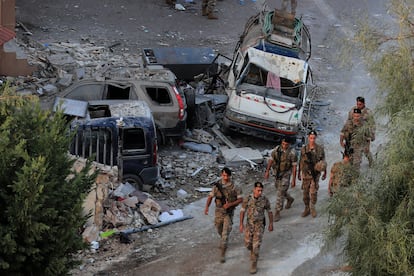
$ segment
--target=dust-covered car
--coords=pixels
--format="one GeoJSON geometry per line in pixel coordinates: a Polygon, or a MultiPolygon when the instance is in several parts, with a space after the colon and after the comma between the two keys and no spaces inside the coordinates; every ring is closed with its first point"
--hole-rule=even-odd
{"type": "Polygon", "coordinates": [[[71,99],[89,102],[99,100],[138,100],[145,101],[148,105],[153,115],[155,121],[159,143],[163,143],[167,137],[180,137],[185,133],[187,114],[185,97],[177,83],[175,75],[169,70],[161,66],[156,66],[152,67],[148,66],[134,71],[130,71],[128,77],[116,77],[97,79],[84,79],[75,83],[60,93],[58,97],[71,99]]]}

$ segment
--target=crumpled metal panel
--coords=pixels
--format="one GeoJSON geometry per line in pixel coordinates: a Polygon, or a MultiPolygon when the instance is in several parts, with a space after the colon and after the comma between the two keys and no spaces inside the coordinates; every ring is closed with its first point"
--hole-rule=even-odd
{"type": "Polygon", "coordinates": [[[301,82],[306,83],[306,74],[308,66],[307,62],[302,60],[279,55],[261,51],[254,48],[248,48],[248,54],[250,62],[267,71],[273,72],[280,77],[288,79],[296,83],[301,82]]]}

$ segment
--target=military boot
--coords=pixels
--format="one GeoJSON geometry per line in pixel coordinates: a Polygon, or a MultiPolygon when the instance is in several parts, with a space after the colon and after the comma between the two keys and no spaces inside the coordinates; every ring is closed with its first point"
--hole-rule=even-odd
{"type": "Polygon", "coordinates": [[[226,247],[222,247],[221,249],[221,253],[220,262],[223,263],[225,262],[225,259],[226,247]]]}
{"type": "Polygon", "coordinates": [[[257,261],[255,260],[251,262],[250,274],[256,274],[257,270],[257,261]]]}
{"type": "Polygon", "coordinates": [[[287,199],[287,203],[285,209],[287,209],[291,208],[292,203],[294,202],[294,198],[292,197],[291,197],[287,199]]]}
{"type": "Polygon", "coordinates": [[[313,207],[310,209],[312,217],[315,218],[317,215],[317,213],[314,207],[313,207]]]}
{"type": "Polygon", "coordinates": [[[218,19],[217,15],[214,14],[214,12],[209,12],[208,15],[208,19],[213,19],[214,20],[218,19]]]}
{"type": "Polygon", "coordinates": [[[274,217],[273,221],[276,222],[280,220],[280,211],[276,210],[275,211],[274,217]]]}
{"type": "Polygon", "coordinates": [[[309,215],[310,214],[310,210],[308,206],[306,206],[305,209],[301,215],[303,217],[305,217],[309,215]]]}
{"type": "Polygon", "coordinates": [[[203,5],[202,10],[202,16],[207,16],[209,14],[207,10],[207,7],[204,7],[203,5]]]}

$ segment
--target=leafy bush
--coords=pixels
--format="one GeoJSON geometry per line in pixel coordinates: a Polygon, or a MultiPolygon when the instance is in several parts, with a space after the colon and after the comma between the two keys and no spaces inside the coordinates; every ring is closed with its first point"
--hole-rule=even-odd
{"type": "Polygon", "coordinates": [[[393,38],[380,33],[376,28],[370,28],[365,24],[357,37],[361,47],[365,52],[364,56],[370,72],[375,76],[379,89],[378,93],[385,99],[379,109],[387,120],[387,141],[378,153],[376,165],[354,185],[341,191],[329,202],[328,211],[334,218],[327,234],[328,240],[332,242],[343,237],[345,253],[354,275],[414,275],[414,141],[413,137],[414,133],[414,86],[413,57],[414,33],[412,13],[414,6],[413,1],[399,1],[393,0],[391,9],[399,17],[400,33],[393,38]]]}
{"type": "Polygon", "coordinates": [[[0,175],[0,272],[5,275],[59,275],[66,274],[76,263],[72,254],[85,247],[79,232],[87,219],[81,215],[83,201],[97,175],[89,173],[90,163],[78,173],[70,172],[74,161],[69,158],[67,151],[70,139],[67,134],[67,124],[62,114],[58,113],[53,116],[48,112],[41,110],[36,98],[17,96],[6,83],[0,91],[0,175]]]}

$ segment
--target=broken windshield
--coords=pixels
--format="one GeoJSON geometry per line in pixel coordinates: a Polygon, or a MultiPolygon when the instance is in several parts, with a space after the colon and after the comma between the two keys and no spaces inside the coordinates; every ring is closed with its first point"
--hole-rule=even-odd
{"type": "Polygon", "coordinates": [[[294,84],[291,80],[281,77],[274,73],[261,68],[250,62],[244,69],[238,84],[237,87],[237,92],[241,94],[255,94],[266,98],[279,100],[285,102],[296,104],[302,99],[304,86],[302,83],[294,84]]]}

